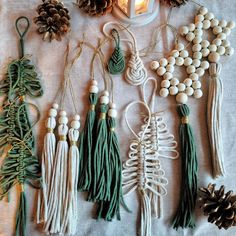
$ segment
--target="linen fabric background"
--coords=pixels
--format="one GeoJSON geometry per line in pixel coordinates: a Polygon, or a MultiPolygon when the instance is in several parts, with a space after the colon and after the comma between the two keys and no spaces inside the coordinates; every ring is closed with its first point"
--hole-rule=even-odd
{"type": "MultiPolygon", "coordinates": [[[[34,99],[33,103],[37,104],[41,113],[41,118],[37,125],[35,132],[38,148],[37,152],[40,157],[42,149],[43,139],[46,132],[44,124],[49,109],[63,78],[64,54],[68,39],[74,48],[85,32],[86,40],[96,45],[98,37],[103,37],[102,27],[105,22],[117,20],[110,14],[103,17],[89,17],[73,5],[73,1],[65,0],[65,5],[69,8],[71,17],[71,33],[61,42],[46,43],[42,41],[40,36],[36,32],[36,26],[32,23],[30,30],[26,38],[25,50],[37,67],[39,75],[42,80],[45,93],[42,98],[34,99]]],[[[209,182],[216,183],[218,188],[223,183],[227,190],[236,190],[236,173],[235,169],[236,163],[236,141],[235,137],[236,131],[236,85],[235,81],[236,75],[236,54],[229,58],[222,57],[221,62],[223,66],[221,74],[224,85],[224,96],[222,110],[222,133],[226,173],[226,177],[213,180],[211,176],[211,165],[206,123],[206,109],[209,77],[208,73],[201,79],[202,83],[204,96],[198,100],[190,98],[188,103],[191,110],[190,121],[194,131],[199,163],[199,187],[207,186],[209,182]]],[[[175,214],[179,201],[181,173],[181,159],[176,160],[161,160],[164,169],[169,182],[167,188],[168,194],[164,199],[164,218],[152,220],[152,235],[158,236],[193,235],[227,235],[231,236],[236,235],[236,228],[219,231],[216,226],[208,223],[206,218],[197,207],[196,212],[196,228],[175,231],[171,226],[171,222],[175,214]]],[[[121,207],[121,222],[115,219],[111,222],[100,221],[94,220],[95,204],[86,201],[86,194],[79,192],[79,212],[76,236],[95,236],[99,235],[106,236],[131,236],[139,234],[140,224],[140,206],[136,193],[124,198],[133,213],[128,213],[121,207]]],[[[6,67],[11,58],[18,58],[18,37],[14,25],[17,17],[24,15],[32,20],[36,15],[35,9],[41,0],[24,0],[18,1],[0,0],[0,52],[1,80],[6,72],[6,67]]],[[[124,109],[129,102],[140,99],[140,92],[138,87],[134,87],[126,83],[124,79],[119,76],[114,76],[115,90],[115,97],[118,109],[117,130],[121,147],[122,161],[127,159],[129,147],[129,142],[133,137],[124,120],[124,109]]],[[[82,128],[88,107],[88,87],[90,63],[93,51],[85,47],[81,57],[71,72],[71,76],[76,94],[76,104],[82,119],[82,128]]],[[[8,203],[4,200],[0,202],[0,236],[9,236],[14,234],[15,215],[19,197],[19,191],[13,190],[10,195],[12,201],[8,203]]],[[[178,138],[178,132],[179,118],[176,111],[175,97],[162,98],[156,95],[156,111],[166,111],[164,116],[171,132],[178,138]]],[[[168,14],[168,8],[162,6],[158,16],[151,24],[141,27],[131,27],[137,39],[139,49],[148,47],[153,30],[159,25],[165,22],[168,14]]],[[[236,0],[230,0],[225,1],[219,0],[201,0],[201,4],[206,6],[219,19],[232,20],[236,21],[236,0]]],[[[36,205],[36,191],[27,185],[26,189],[28,208],[28,218],[27,235],[38,236],[45,235],[34,221],[36,205]]],[[[173,9],[170,21],[177,28],[182,25],[186,25],[194,21],[197,6],[191,2],[181,8],[173,9]]],[[[173,39],[170,32],[163,32],[157,51],[162,51],[164,47],[172,48],[173,44],[173,39]]],[[[128,117],[137,133],[140,127],[139,111],[137,107],[128,117]]],[[[99,83],[99,87],[103,89],[101,66],[96,60],[95,76],[99,83]]],[[[73,113],[73,108],[70,97],[66,97],[66,109],[71,120],[73,113]]],[[[111,53],[114,44],[105,46],[103,51],[108,58],[111,53]]],[[[236,44],[236,29],[234,29],[229,38],[232,46],[236,44]]],[[[176,73],[186,79],[186,72],[176,69],[176,73]]],[[[162,80],[149,70],[148,74],[157,78],[159,88],[162,80]]],[[[147,69],[150,58],[143,58],[147,69]]],[[[127,50],[127,45],[122,44],[122,49],[127,50]]],[[[148,86],[150,94],[152,89],[148,86]]],[[[160,54],[155,58],[161,58],[160,54]]],[[[125,37],[122,32],[121,37],[125,37]]]]}

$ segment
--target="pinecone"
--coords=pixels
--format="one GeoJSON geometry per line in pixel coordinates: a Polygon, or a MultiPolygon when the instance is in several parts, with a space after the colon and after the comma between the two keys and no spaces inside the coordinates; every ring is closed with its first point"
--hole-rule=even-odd
{"type": "Polygon", "coordinates": [[[110,13],[112,10],[113,5],[115,1],[113,0],[77,0],[77,4],[76,5],[81,9],[82,9],[88,14],[92,16],[96,16],[105,15],[106,13],[110,13]]]}
{"type": "Polygon", "coordinates": [[[163,0],[161,1],[172,7],[179,7],[186,4],[188,0],[163,0]]]}
{"type": "Polygon", "coordinates": [[[200,191],[200,196],[199,200],[200,202],[200,206],[203,210],[205,215],[208,215],[208,222],[216,224],[220,230],[222,228],[227,229],[232,226],[236,226],[236,195],[233,195],[233,191],[229,191],[225,194],[225,187],[222,185],[219,190],[215,190],[215,184],[209,184],[207,188],[201,188],[200,191]]]}
{"type": "Polygon", "coordinates": [[[66,34],[70,29],[70,21],[69,23],[70,18],[68,9],[64,7],[63,3],[57,0],[42,0],[43,4],[39,5],[37,9],[39,16],[35,17],[34,21],[38,26],[38,32],[39,34],[43,34],[43,40],[48,40],[50,41],[54,39],[60,41],[62,36],[66,34]]]}

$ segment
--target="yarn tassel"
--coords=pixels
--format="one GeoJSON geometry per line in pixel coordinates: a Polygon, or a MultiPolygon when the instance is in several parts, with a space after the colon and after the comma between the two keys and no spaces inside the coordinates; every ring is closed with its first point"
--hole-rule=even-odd
{"type": "Polygon", "coordinates": [[[145,190],[141,190],[140,192],[141,196],[141,236],[151,236],[151,202],[145,190]]]}
{"type": "Polygon", "coordinates": [[[193,212],[195,207],[197,194],[197,177],[198,165],[197,161],[196,148],[193,134],[192,129],[188,122],[188,117],[190,112],[188,106],[185,104],[181,104],[183,105],[178,106],[178,112],[181,118],[182,123],[180,126],[180,138],[182,161],[182,175],[181,194],[179,206],[175,218],[173,222],[173,228],[178,229],[179,227],[186,228],[188,227],[191,228],[195,227],[194,217],[193,216],[193,212]]]}
{"type": "Polygon", "coordinates": [[[80,137],[80,146],[79,144],[80,158],[79,176],[78,185],[78,190],[83,191],[89,191],[91,186],[92,180],[92,159],[93,157],[92,153],[93,147],[93,130],[96,116],[95,107],[97,103],[98,98],[97,94],[98,92],[97,81],[93,80],[92,81],[92,85],[91,85],[89,90],[90,94],[89,96],[90,106],[90,110],[88,111],[85,123],[84,129],[81,136],[80,137]]]}
{"type": "Polygon", "coordinates": [[[207,119],[208,131],[210,143],[212,163],[213,176],[214,178],[225,175],[225,172],[223,158],[223,153],[221,129],[221,107],[223,96],[223,85],[220,77],[221,65],[217,63],[211,63],[209,69],[210,76],[211,78],[209,88],[208,100],[207,109],[207,119]]]}
{"type": "Polygon", "coordinates": [[[20,200],[18,209],[16,217],[16,222],[15,235],[18,236],[25,236],[26,234],[26,223],[27,217],[26,202],[26,198],[24,190],[24,188],[23,184],[21,184],[22,192],[21,190],[20,196],[20,200]]]}
{"type": "Polygon", "coordinates": [[[37,223],[39,223],[47,221],[48,213],[48,208],[49,192],[51,185],[51,177],[56,149],[56,140],[55,135],[53,132],[56,126],[56,122],[55,118],[57,115],[58,104],[53,104],[53,108],[50,109],[49,113],[49,117],[46,122],[46,127],[48,131],[44,138],[44,145],[42,154],[41,175],[41,184],[42,190],[39,190],[38,194],[37,215],[37,223]]]}
{"type": "Polygon", "coordinates": [[[110,108],[108,112],[108,117],[109,115],[108,122],[107,120],[109,130],[108,137],[108,152],[110,168],[111,183],[110,188],[110,197],[111,195],[110,201],[102,202],[100,202],[98,210],[98,218],[103,218],[106,220],[111,221],[114,217],[116,214],[117,219],[120,220],[120,205],[122,197],[122,173],[121,175],[122,167],[120,157],[120,151],[118,139],[115,132],[115,117],[117,116],[117,112],[115,109],[115,104],[112,103],[110,108]]]}
{"type": "Polygon", "coordinates": [[[68,198],[66,194],[67,188],[67,174],[68,152],[68,144],[66,138],[68,132],[68,128],[67,123],[68,123],[68,119],[65,111],[61,111],[60,114],[58,132],[60,139],[58,142],[57,147],[54,165],[53,167],[52,180],[51,184],[49,200],[48,205],[48,219],[45,225],[45,231],[51,233],[51,234],[56,233],[62,233],[62,225],[63,219],[66,214],[65,210],[68,203],[68,198]]]}
{"type": "Polygon", "coordinates": [[[94,175],[92,192],[90,193],[89,200],[98,201],[109,201],[110,199],[110,170],[109,161],[107,140],[108,134],[106,118],[107,109],[107,105],[109,102],[109,94],[106,90],[103,95],[100,99],[100,115],[97,126],[96,143],[95,142],[94,152],[93,175],[94,175]]]}

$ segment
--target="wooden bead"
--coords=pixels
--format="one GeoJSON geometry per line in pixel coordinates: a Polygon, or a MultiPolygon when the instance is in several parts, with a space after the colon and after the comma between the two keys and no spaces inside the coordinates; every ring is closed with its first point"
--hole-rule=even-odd
{"type": "Polygon", "coordinates": [[[80,127],[80,122],[77,120],[73,120],[71,123],[71,127],[74,129],[79,129],[80,127]]]}
{"type": "Polygon", "coordinates": [[[177,50],[173,50],[171,53],[171,55],[175,58],[177,58],[179,55],[179,51],[177,50]]]}
{"type": "Polygon", "coordinates": [[[160,66],[158,61],[152,61],[150,64],[150,69],[155,71],[156,70],[160,67],[158,66],[160,66]]]}
{"type": "Polygon", "coordinates": [[[97,81],[93,79],[91,83],[91,85],[97,86],[98,84],[98,82],[97,81]]]}
{"type": "Polygon", "coordinates": [[[174,57],[170,57],[167,59],[169,64],[171,65],[175,65],[175,58],[174,57]]]}
{"type": "Polygon", "coordinates": [[[203,68],[200,67],[196,69],[196,74],[200,75],[198,76],[201,77],[204,75],[205,71],[203,68]]]}
{"type": "Polygon", "coordinates": [[[169,72],[166,72],[163,77],[165,80],[171,80],[169,79],[173,78],[173,74],[169,72]]]}
{"type": "Polygon", "coordinates": [[[189,32],[189,28],[186,26],[182,26],[180,29],[180,33],[183,37],[184,36],[189,32]]]}
{"type": "Polygon", "coordinates": [[[179,80],[177,78],[173,78],[170,80],[170,84],[173,86],[175,86],[179,84],[179,80]]]}
{"type": "Polygon", "coordinates": [[[184,63],[184,59],[181,57],[177,57],[176,60],[176,65],[178,66],[182,66],[184,63]]]}
{"type": "Polygon", "coordinates": [[[187,50],[182,50],[180,53],[180,57],[184,58],[188,57],[189,54],[187,50]]]}
{"type": "Polygon", "coordinates": [[[189,31],[194,31],[195,29],[195,24],[191,23],[188,25],[189,31]]]}
{"type": "Polygon", "coordinates": [[[196,69],[195,66],[191,65],[189,66],[188,66],[186,70],[188,74],[190,74],[194,73],[196,69]]]}
{"type": "Polygon", "coordinates": [[[213,34],[217,35],[218,34],[222,32],[222,28],[219,26],[215,26],[213,29],[213,34]]]}
{"type": "Polygon", "coordinates": [[[162,80],[161,85],[162,88],[169,88],[170,86],[170,81],[168,80],[162,80]]]}
{"type": "Polygon", "coordinates": [[[189,78],[188,78],[184,80],[184,84],[188,87],[190,87],[192,84],[192,80],[189,78]]]}
{"type": "Polygon", "coordinates": [[[52,107],[57,110],[59,107],[60,106],[56,103],[53,103],[52,107]]]}
{"type": "Polygon", "coordinates": [[[90,93],[92,93],[97,94],[99,89],[98,88],[97,86],[92,85],[91,87],[90,85],[89,92],[90,93]]]}
{"type": "Polygon", "coordinates": [[[183,49],[185,48],[184,45],[182,43],[179,43],[175,45],[175,49],[179,51],[185,50],[183,49]]]}
{"type": "Polygon", "coordinates": [[[192,65],[196,67],[194,68],[198,68],[200,66],[201,62],[199,59],[194,59],[192,64],[194,64],[192,65]]]}
{"type": "Polygon", "coordinates": [[[159,93],[161,97],[167,97],[169,94],[169,90],[166,88],[162,88],[159,93]]]}
{"type": "Polygon", "coordinates": [[[213,44],[217,46],[220,46],[222,44],[222,40],[218,38],[217,38],[213,40],[212,43],[213,44]]]}
{"type": "Polygon", "coordinates": [[[65,116],[60,116],[59,119],[59,124],[67,124],[68,122],[68,118],[65,116]]]}
{"type": "Polygon", "coordinates": [[[202,53],[200,52],[194,52],[193,57],[195,59],[199,59],[200,61],[202,57],[202,53]]]}
{"type": "Polygon", "coordinates": [[[196,21],[195,26],[197,29],[202,29],[203,27],[203,23],[201,22],[197,22],[196,21]]]}
{"type": "Polygon", "coordinates": [[[205,70],[209,68],[209,62],[207,61],[202,61],[201,64],[201,68],[203,68],[205,70]]]}
{"type": "Polygon", "coordinates": [[[219,61],[220,57],[220,55],[216,52],[211,52],[208,57],[209,61],[215,63],[219,61]]]}
{"type": "Polygon", "coordinates": [[[195,37],[195,34],[191,32],[190,32],[186,35],[186,39],[191,42],[191,40],[192,42],[195,37]]]}
{"type": "Polygon", "coordinates": [[[192,48],[192,51],[195,52],[201,51],[202,46],[200,45],[202,44],[194,44],[192,48]]]}
{"type": "Polygon", "coordinates": [[[109,108],[114,109],[116,109],[116,104],[112,102],[109,103],[109,108]]]}
{"type": "Polygon", "coordinates": [[[181,92],[183,93],[179,93],[176,97],[176,101],[181,104],[186,104],[188,100],[188,97],[185,93],[181,92]]]}
{"type": "Polygon", "coordinates": [[[208,9],[207,8],[202,6],[199,10],[199,13],[203,15],[206,15],[208,13],[208,9]]]}
{"type": "Polygon", "coordinates": [[[216,52],[217,48],[218,47],[214,44],[211,44],[209,47],[210,52],[216,52]]]}
{"type": "Polygon", "coordinates": [[[185,91],[186,87],[184,83],[179,83],[178,86],[178,91],[181,92],[185,91]]]}
{"type": "Polygon", "coordinates": [[[227,26],[227,21],[225,20],[220,20],[219,22],[219,26],[221,26],[223,28],[227,26]]]}
{"type": "Polygon", "coordinates": [[[157,69],[157,73],[159,76],[163,76],[165,74],[166,70],[164,67],[160,67],[157,69]]]}
{"type": "Polygon", "coordinates": [[[65,117],[67,115],[66,111],[62,110],[63,111],[60,111],[59,115],[65,117]]]}
{"type": "Polygon", "coordinates": [[[217,53],[218,51],[219,55],[224,55],[226,50],[225,51],[225,47],[223,46],[218,46],[217,49],[217,53]]]}
{"type": "Polygon", "coordinates": [[[194,30],[194,33],[197,37],[198,35],[201,36],[203,35],[203,33],[202,29],[198,29],[198,28],[194,30]]]}
{"type": "Polygon", "coordinates": [[[174,66],[172,65],[167,65],[166,70],[168,72],[173,73],[174,71],[174,66]]]}
{"type": "Polygon", "coordinates": [[[222,39],[220,40],[225,40],[227,38],[226,34],[222,32],[223,33],[219,33],[217,36],[217,38],[222,39]]]}
{"type": "Polygon", "coordinates": [[[200,21],[200,22],[204,20],[204,16],[201,14],[199,14],[195,16],[195,23],[200,21]]]}
{"type": "Polygon", "coordinates": [[[168,63],[167,59],[165,58],[161,58],[159,62],[160,64],[160,66],[165,67],[168,63]]]}
{"type": "Polygon", "coordinates": [[[214,18],[214,14],[209,12],[205,15],[205,19],[210,20],[212,20],[214,18]]]}
{"type": "Polygon", "coordinates": [[[49,116],[52,117],[56,117],[57,115],[57,110],[53,108],[52,107],[49,111],[49,116]]]}
{"type": "Polygon", "coordinates": [[[192,96],[194,92],[194,89],[191,87],[187,87],[185,91],[185,92],[188,96],[192,96]]]}
{"type": "Polygon", "coordinates": [[[187,66],[191,65],[193,60],[189,57],[188,57],[184,59],[184,65],[187,66]]]}
{"type": "Polygon", "coordinates": [[[211,24],[210,20],[204,20],[203,23],[203,29],[209,29],[211,25],[211,24]]]}
{"type": "Polygon", "coordinates": [[[109,109],[108,112],[108,116],[114,118],[118,117],[117,116],[117,110],[115,109],[109,109]]]}
{"type": "Polygon", "coordinates": [[[178,88],[175,86],[171,86],[169,89],[170,95],[176,95],[178,92],[178,88]]]}
{"type": "Polygon", "coordinates": [[[230,29],[227,27],[225,27],[222,32],[226,34],[227,36],[231,34],[231,29],[230,29]]]}
{"type": "Polygon", "coordinates": [[[198,74],[194,73],[193,73],[189,75],[189,78],[193,81],[200,79],[199,78],[198,74]]]}
{"type": "Polygon", "coordinates": [[[197,89],[196,91],[195,89],[193,96],[194,94],[194,97],[198,99],[198,98],[202,97],[203,94],[201,89],[197,89]]]}
{"type": "Polygon", "coordinates": [[[196,44],[200,44],[202,41],[202,37],[200,35],[196,35],[194,39],[193,38],[193,43],[196,44]]]}
{"type": "Polygon", "coordinates": [[[74,120],[78,120],[79,122],[80,118],[80,115],[76,114],[73,118],[74,120]]]}
{"type": "Polygon", "coordinates": [[[214,19],[211,20],[211,26],[212,28],[216,26],[218,26],[219,22],[219,20],[214,18],[214,19]]]}
{"type": "Polygon", "coordinates": [[[230,42],[227,40],[222,40],[222,46],[226,47],[225,48],[230,46],[230,42]]]}
{"type": "Polygon", "coordinates": [[[235,22],[233,21],[231,21],[227,23],[227,27],[231,29],[233,29],[235,26],[235,22]]]}
{"type": "Polygon", "coordinates": [[[207,48],[210,44],[208,40],[203,40],[201,43],[201,45],[203,48],[207,48]]]}
{"type": "Polygon", "coordinates": [[[100,97],[100,103],[103,104],[108,104],[109,102],[109,97],[104,95],[100,97]]]}
{"type": "Polygon", "coordinates": [[[105,96],[109,97],[109,92],[106,90],[104,90],[102,94],[105,96]]]}
{"type": "Polygon", "coordinates": [[[234,54],[234,48],[230,47],[227,47],[225,52],[225,56],[226,55],[230,56],[234,54]]]}
{"type": "Polygon", "coordinates": [[[203,48],[201,51],[203,57],[207,57],[209,55],[210,51],[208,48],[203,48]]]}

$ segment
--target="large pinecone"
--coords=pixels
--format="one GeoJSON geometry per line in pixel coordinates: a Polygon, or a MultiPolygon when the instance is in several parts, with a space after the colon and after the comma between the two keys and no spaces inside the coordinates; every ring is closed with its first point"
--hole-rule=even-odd
{"type": "Polygon", "coordinates": [[[62,36],[66,34],[70,29],[70,21],[69,23],[70,18],[68,9],[64,7],[63,3],[57,0],[43,0],[43,4],[39,5],[37,9],[39,16],[34,19],[34,21],[38,26],[38,33],[43,34],[43,39],[51,41],[51,40],[55,39],[59,41],[60,41],[62,36]]]}
{"type": "Polygon", "coordinates": [[[77,4],[79,8],[83,9],[86,13],[92,16],[96,16],[105,15],[106,13],[110,13],[112,10],[113,5],[115,1],[113,0],[77,0],[77,4]]]}
{"type": "Polygon", "coordinates": [[[220,230],[222,228],[227,229],[232,226],[236,226],[236,195],[233,195],[233,191],[228,191],[226,194],[224,186],[221,186],[219,190],[215,190],[215,184],[209,184],[207,188],[201,188],[200,191],[200,196],[199,200],[200,202],[200,206],[203,210],[205,215],[208,215],[208,222],[216,224],[220,230]]]}
{"type": "Polygon", "coordinates": [[[188,0],[163,0],[161,1],[172,7],[179,7],[187,3],[188,0]]]}

